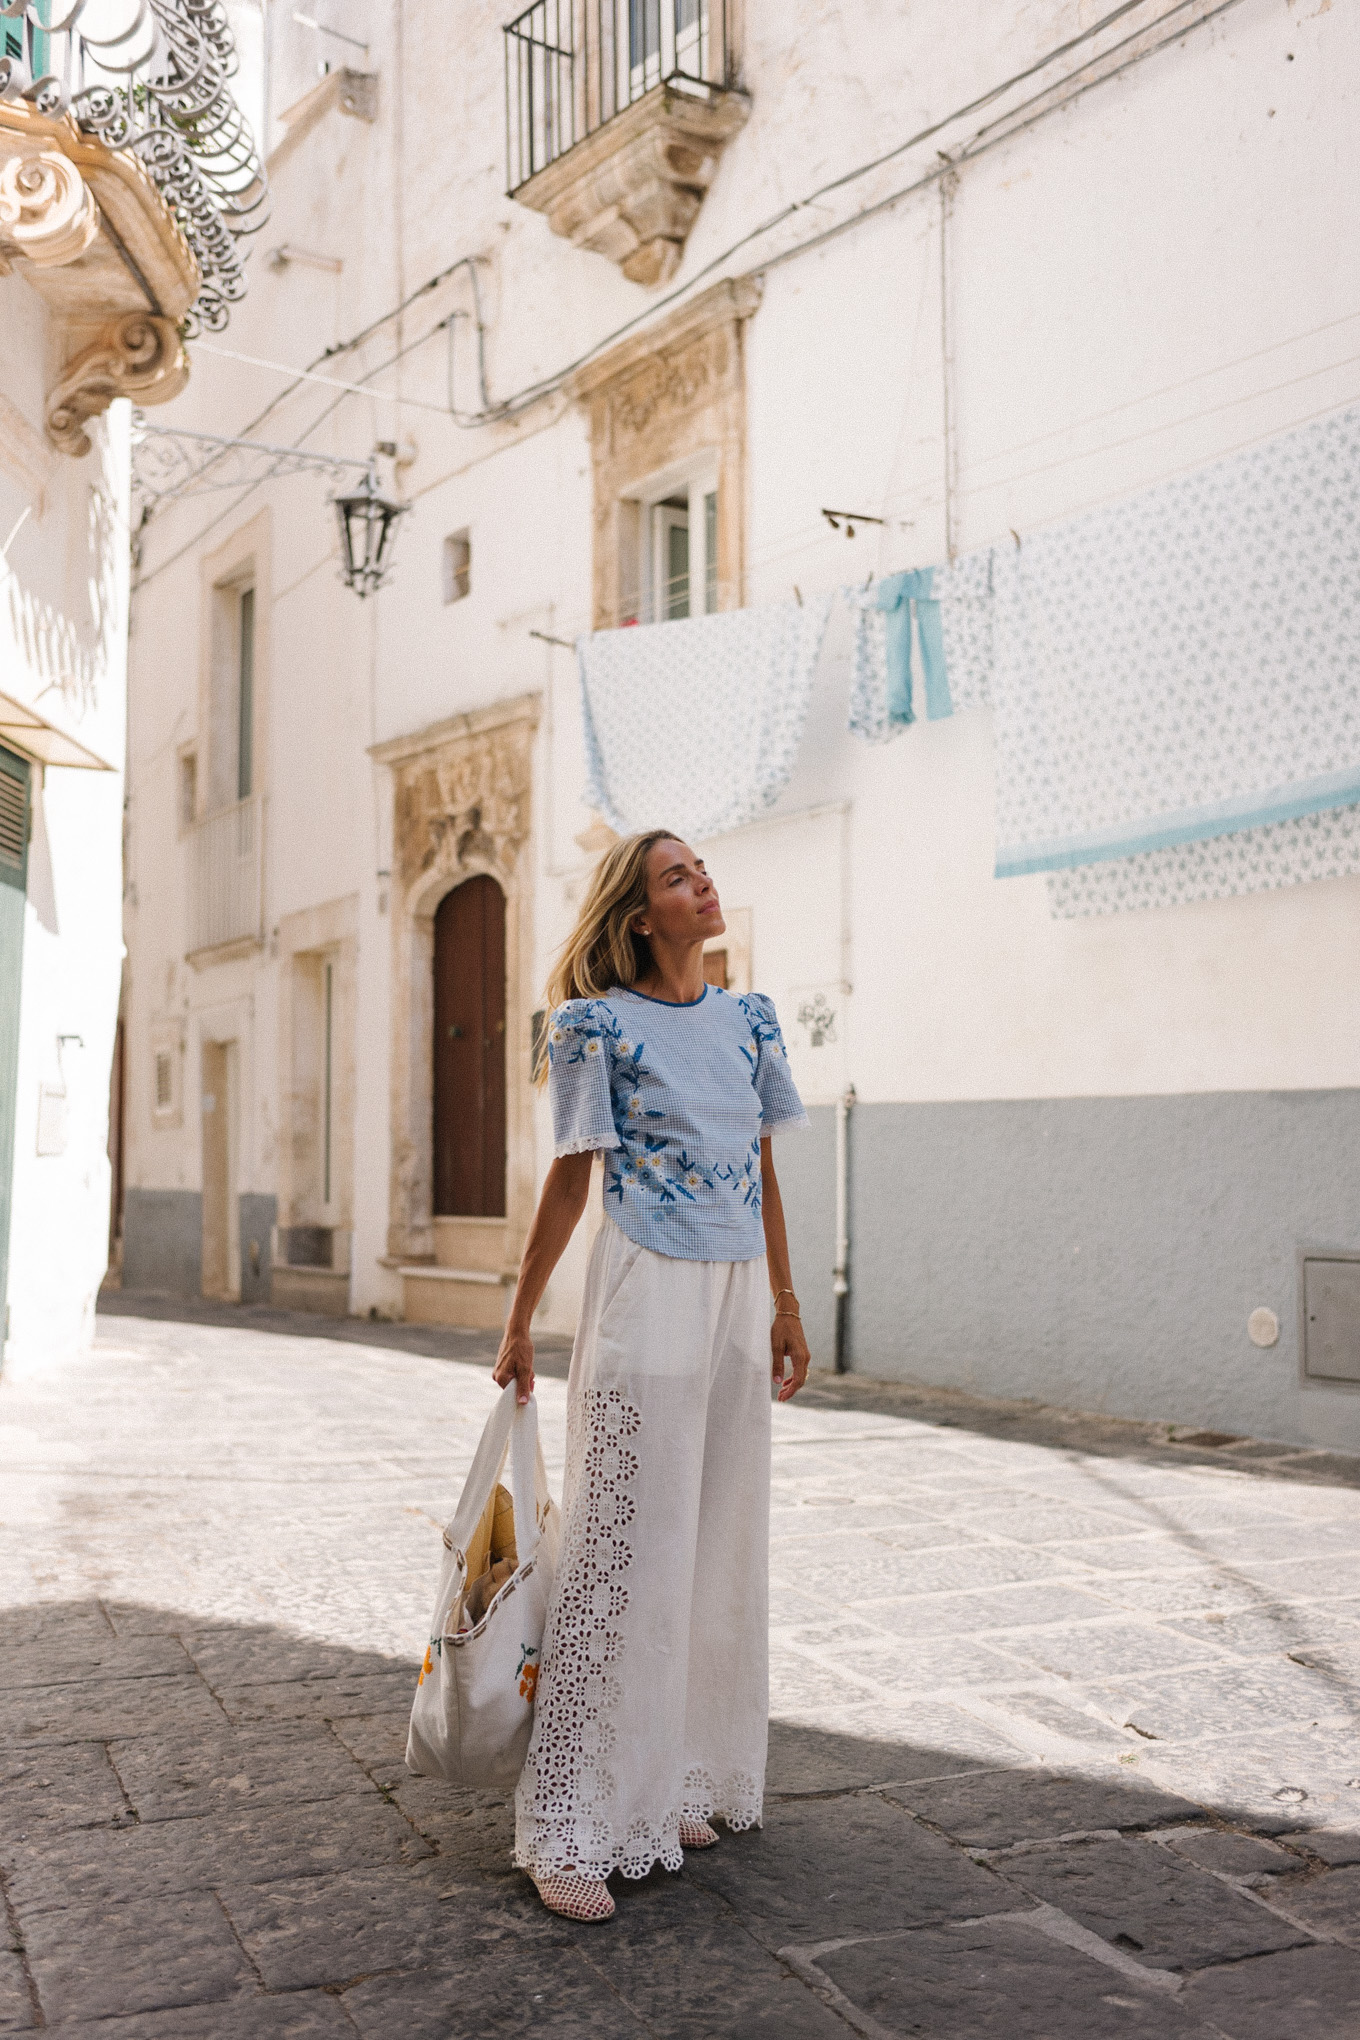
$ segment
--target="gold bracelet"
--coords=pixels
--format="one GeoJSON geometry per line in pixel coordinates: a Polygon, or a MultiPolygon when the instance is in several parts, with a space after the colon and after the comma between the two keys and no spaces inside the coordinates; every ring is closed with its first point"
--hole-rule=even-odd
{"type": "Polygon", "coordinates": [[[774,1297],[774,1301],[777,1305],[780,1296],[787,1294],[794,1296],[795,1305],[798,1305],[799,1300],[795,1292],[791,1288],[785,1287],[776,1291],[774,1297]]]}
{"type": "Polygon", "coordinates": [[[775,1321],[780,1316],[792,1316],[796,1321],[801,1322],[801,1314],[800,1310],[777,1310],[774,1314],[775,1321]]]}

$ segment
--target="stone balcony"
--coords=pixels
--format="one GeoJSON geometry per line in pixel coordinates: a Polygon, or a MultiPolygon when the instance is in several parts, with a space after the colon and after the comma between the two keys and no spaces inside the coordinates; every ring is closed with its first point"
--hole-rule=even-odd
{"type": "Polygon", "coordinates": [[[738,90],[661,83],[514,190],[515,200],[545,214],[552,231],[617,263],[629,280],[651,287],[666,282],[678,267],[688,235],[728,142],[749,116],[749,100],[738,90]]]}
{"type": "Polygon", "coordinates": [[[202,287],[198,263],[166,202],[137,158],[84,133],[69,114],[49,118],[26,101],[0,101],[0,273],[20,273],[43,299],[50,313],[52,336],[45,406],[46,435],[61,452],[78,457],[90,450],[85,424],[121,395],[147,406],[165,402],[183,388],[189,365],[179,329],[202,287]]]}
{"type": "Polygon", "coordinates": [[[188,376],[185,340],[223,327],[246,286],[241,242],[265,222],[268,185],[252,134],[230,89],[238,60],[226,12],[208,0],[115,0],[88,15],[78,3],[57,22],[38,0],[11,0],[0,64],[0,274],[20,273],[48,306],[44,414],[47,438],[59,451],[79,458],[91,448],[85,425],[119,396],[150,406],[173,398],[188,376]]]}

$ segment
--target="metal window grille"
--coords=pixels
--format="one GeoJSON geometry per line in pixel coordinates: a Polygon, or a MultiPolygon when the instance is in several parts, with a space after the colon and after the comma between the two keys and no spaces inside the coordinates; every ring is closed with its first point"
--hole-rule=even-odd
{"type": "Polygon", "coordinates": [[[728,0],[537,0],[504,28],[508,188],[512,192],[659,85],[704,96],[735,85],[728,29],[728,0]]]}
{"type": "Polygon", "coordinates": [[[445,537],[443,549],[443,600],[446,605],[466,598],[470,592],[471,546],[469,530],[464,530],[445,537]]]}
{"type": "Polygon", "coordinates": [[[110,150],[135,155],[171,210],[198,263],[202,288],[185,319],[186,337],[222,329],[247,286],[241,240],[262,228],[267,218],[267,180],[259,147],[230,86],[239,66],[231,21],[222,0],[62,0],[0,0],[0,99],[25,101],[49,119],[73,118],[82,133],[95,136],[110,150]]]}
{"type": "Polygon", "coordinates": [[[190,949],[196,951],[235,941],[260,939],[262,920],[262,799],[258,794],[206,817],[193,830],[192,887],[190,914],[190,949]]]}

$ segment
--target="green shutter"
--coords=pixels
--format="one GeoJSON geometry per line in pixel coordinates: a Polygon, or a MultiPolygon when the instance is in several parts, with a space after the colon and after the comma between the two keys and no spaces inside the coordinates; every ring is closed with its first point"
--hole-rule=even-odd
{"type": "Polygon", "coordinates": [[[26,896],[26,871],[30,816],[30,769],[26,760],[0,746],[0,1339],[7,1328],[7,1280],[17,1088],[21,974],[26,896]]]}

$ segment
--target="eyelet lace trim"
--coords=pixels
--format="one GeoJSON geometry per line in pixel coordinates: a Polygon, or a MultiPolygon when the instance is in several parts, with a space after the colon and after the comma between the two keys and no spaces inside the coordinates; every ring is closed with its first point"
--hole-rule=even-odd
{"type": "MultiPolygon", "coordinates": [[[[526,1832],[515,1853],[519,1865],[539,1875],[572,1869],[589,1876],[607,1876],[614,1867],[628,1868],[645,1844],[641,1836],[617,1840],[607,1815],[617,1784],[607,1762],[617,1740],[612,1718],[622,1691],[610,1667],[619,1662],[624,1644],[616,1624],[629,1605],[625,1576],[634,1555],[625,1534],[637,1511],[629,1490],[638,1472],[638,1457],[626,1442],[641,1429],[641,1413],[617,1388],[586,1388],[568,1423],[567,1487],[573,1498],[570,1520],[565,1524],[553,1613],[545,1637],[533,1740],[519,1788],[520,1825],[526,1832]]],[[[671,1837],[671,1850],[680,1866],[679,1838],[671,1837]]]]}
{"type": "Polygon", "coordinates": [[[614,1668],[622,1659],[624,1644],[618,1625],[630,1604],[626,1576],[634,1554],[625,1534],[637,1511],[630,1491],[640,1463],[629,1442],[641,1430],[641,1412],[616,1388],[586,1388],[568,1424],[568,1491],[574,1499],[564,1528],[554,1609],[544,1640],[534,1735],[519,1787],[518,1865],[541,1878],[570,1870],[588,1877],[607,1877],[615,1868],[631,1879],[642,1879],[658,1861],[671,1872],[683,1868],[680,1820],[720,1814],[734,1831],[761,1824],[761,1784],[752,1774],[736,1774],[719,1784],[704,1767],[691,1767],[683,1782],[681,1803],[654,1823],[636,1819],[622,1835],[610,1817],[617,1784],[608,1762],[617,1742],[613,1717],[622,1693],[614,1668]]]}
{"type": "Polygon", "coordinates": [[[619,1147],[621,1143],[616,1133],[611,1137],[598,1134],[557,1144],[554,1149],[554,1158],[563,1158],[580,1153],[591,1152],[603,1152],[619,1147]]]}

